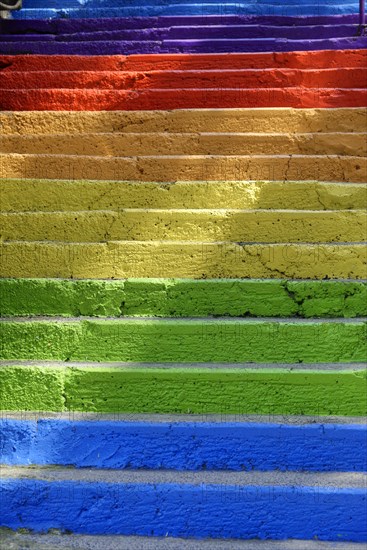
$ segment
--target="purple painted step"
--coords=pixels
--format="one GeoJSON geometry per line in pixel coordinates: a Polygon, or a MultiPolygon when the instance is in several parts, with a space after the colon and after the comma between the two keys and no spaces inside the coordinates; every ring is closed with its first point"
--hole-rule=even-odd
{"type": "Polygon", "coordinates": [[[238,25],[277,26],[286,26],[331,25],[335,26],[343,24],[349,24],[358,25],[358,14],[354,15],[324,16],[302,17],[265,16],[242,16],[238,15],[228,16],[174,16],[127,18],[93,19],[86,19],[30,20],[0,20],[0,33],[5,34],[22,33],[59,34],[70,34],[80,32],[111,31],[125,29],[154,29],[175,26],[187,26],[192,27],[206,25],[204,26],[223,25],[229,26],[238,25]]]}
{"type": "Polygon", "coordinates": [[[297,27],[277,26],[235,25],[228,26],[219,25],[211,27],[203,26],[181,26],[161,28],[134,29],[92,32],[82,32],[71,34],[0,34],[0,42],[21,41],[47,41],[51,40],[64,42],[77,41],[83,42],[94,41],[157,41],[171,39],[218,39],[281,38],[301,40],[308,39],[355,37],[356,33],[356,25],[322,26],[307,26],[297,27]]]}
{"type": "Polygon", "coordinates": [[[367,37],[311,40],[263,39],[243,39],[233,40],[229,39],[217,40],[213,39],[205,40],[177,40],[155,41],[111,41],[89,42],[58,42],[52,41],[2,42],[0,48],[0,53],[13,55],[26,54],[61,55],[123,55],[155,53],[159,54],[168,53],[225,53],[248,52],[279,52],[296,51],[362,49],[367,48],[367,37]]]}

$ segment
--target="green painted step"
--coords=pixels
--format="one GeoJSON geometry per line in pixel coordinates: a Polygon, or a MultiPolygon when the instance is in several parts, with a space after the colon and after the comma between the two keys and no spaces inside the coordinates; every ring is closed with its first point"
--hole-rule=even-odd
{"type": "Polygon", "coordinates": [[[33,364],[9,363],[4,362],[0,370],[1,391],[3,396],[1,406],[4,411],[71,411],[149,413],[209,414],[214,413],[221,414],[312,415],[363,416],[367,414],[367,373],[362,364],[349,367],[327,365],[286,366],[266,365],[264,369],[247,364],[239,366],[231,365],[206,366],[194,365],[102,365],[94,364],[68,365],[64,363],[46,364],[37,361],[33,364]]]}
{"type": "Polygon", "coordinates": [[[30,360],[35,359],[73,361],[115,361],[190,362],[215,362],[238,363],[246,362],[303,363],[341,362],[346,363],[363,361],[367,358],[366,319],[348,320],[313,320],[271,319],[264,320],[236,318],[211,320],[205,319],[119,319],[97,320],[59,319],[51,320],[35,318],[11,318],[0,324],[0,336],[3,342],[0,358],[7,360],[30,360]]]}
{"type": "Polygon", "coordinates": [[[117,316],[188,317],[222,316],[299,317],[358,317],[367,316],[367,282],[355,281],[322,281],[262,280],[258,279],[248,280],[232,279],[200,280],[178,279],[131,279],[115,281],[96,280],[28,279],[0,279],[0,316],[44,315],[61,316],[117,316]]]}

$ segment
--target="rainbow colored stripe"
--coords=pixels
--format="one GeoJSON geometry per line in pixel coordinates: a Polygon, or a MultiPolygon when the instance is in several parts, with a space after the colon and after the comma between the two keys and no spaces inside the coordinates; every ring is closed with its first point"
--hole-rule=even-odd
{"type": "Polygon", "coordinates": [[[3,463],[1,514],[3,527],[32,529],[39,534],[53,528],[74,533],[149,537],[157,549],[160,537],[195,538],[193,549],[201,548],[201,539],[236,539],[235,545],[246,539],[294,539],[364,543],[367,539],[364,489],[366,464],[366,305],[367,149],[366,145],[367,37],[359,26],[357,1],[248,2],[137,0],[67,0],[59,1],[24,0],[24,9],[0,23],[0,147],[2,258],[0,273],[2,351],[1,356],[3,463]]]}

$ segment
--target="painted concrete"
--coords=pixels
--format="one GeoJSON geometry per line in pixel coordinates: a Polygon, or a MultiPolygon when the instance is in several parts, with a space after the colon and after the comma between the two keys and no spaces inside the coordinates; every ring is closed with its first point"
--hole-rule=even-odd
{"type": "MultiPolygon", "coordinates": [[[[189,127],[191,132],[235,133],[239,132],[252,133],[281,133],[293,133],[366,132],[366,108],[338,108],[334,110],[311,108],[303,110],[288,108],[269,108],[229,109],[219,108],[214,110],[210,109],[199,109],[166,111],[159,111],[65,112],[0,112],[0,122],[2,134],[42,135],[59,134],[102,133],[119,131],[125,133],[152,133],[164,131],[170,133],[186,133],[189,127]]],[[[63,57],[54,59],[53,71],[71,63],[75,63],[75,71],[86,63],[85,58],[63,57]]],[[[38,57],[20,57],[20,65],[17,70],[22,70],[22,63],[33,63],[35,71],[39,65],[52,63],[48,57],[38,57]]],[[[167,60],[163,57],[162,63],[173,63],[179,70],[182,63],[193,63],[189,60],[197,57],[169,56],[167,60]]],[[[101,58],[103,64],[116,71],[121,63],[128,62],[129,58],[101,58]]],[[[148,57],[155,60],[147,62],[147,55],[135,60],[142,68],[156,64],[158,69],[159,57],[148,57]]],[[[355,62],[354,51],[351,62],[363,67],[367,60],[367,53],[355,62]]],[[[201,65],[210,63],[210,56],[200,57],[197,62],[201,65]]],[[[293,59],[280,57],[277,63],[291,63],[293,59]]],[[[235,57],[235,64],[245,63],[243,56],[235,57]]],[[[273,63],[273,56],[264,58],[265,63],[273,63]]],[[[227,58],[232,59],[232,55],[221,57],[227,65],[227,58]]],[[[250,57],[249,63],[258,62],[257,56],[254,60],[250,57]]],[[[214,56],[213,63],[218,64],[218,56],[214,56]]],[[[312,57],[310,61],[316,64],[318,58],[312,57]]],[[[19,56],[12,61],[15,67],[19,56]]],[[[91,58],[91,63],[95,64],[97,58],[91,58]]],[[[318,62],[323,63],[322,56],[318,62]]]]}
{"type": "Polygon", "coordinates": [[[301,20],[294,16],[251,16],[238,14],[228,15],[224,13],[217,15],[208,15],[204,13],[197,16],[175,16],[127,18],[104,18],[103,22],[99,19],[92,18],[86,19],[36,19],[0,20],[1,34],[74,34],[80,32],[97,32],[103,30],[111,31],[125,29],[137,29],[177,27],[217,26],[221,25],[230,26],[242,26],[246,25],[269,26],[275,27],[282,26],[295,27],[321,25],[339,27],[345,25],[358,24],[359,18],[357,14],[326,16],[315,15],[311,16],[303,16],[301,20]]]}
{"type": "Polygon", "coordinates": [[[172,208],[181,209],[229,208],[258,209],[308,210],[319,211],[328,210],[367,209],[367,184],[334,183],[310,181],[306,182],[256,181],[167,182],[169,183],[81,180],[4,179],[1,183],[1,212],[46,211],[108,210],[113,207],[118,209],[137,208],[168,209],[172,208]]]}
{"type": "Polygon", "coordinates": [[[10,242],[1,244],[2,263],[0,269],[0,277],[50,277],[84,279],[139,278],[150,277],[154,278],[171,277],[200,279],[213,278],[251,278],[338,279],[343,278],[366,279],[366,244],[330,244],[326,243],[314,244],[254,244],[219,242],[215,243],[116,241],[105,243],[82,243],[10,242]]]}
{"type": "MultiPolygon", "coordinates": [[[[12,56],[0,55],[0,66],[5,73],[24,71],[64,71],[68,70],[121,71],[184,70],[217,69],[260,69],[283,68],[306,69],[311,67],[317,69],[345,67],[345,68],[364,67],[366,63],[367,53],[366,49],[358,50],[329,50],[302,52],[298,51],[282,52],[234,53],[230,55],[218,54],[203,54],[191,55],[175,54],[147,55],[141,54],[129,56],[72,56],[22,55],[12,56]]],[[[27,32],[30,36],[35,32],[58,32],[73,33],[81,30],[87,32],[100,31],[100,24],[104,30],[119,30],[123,28],[158,27],[163,26],[159,19],[138,19],[104,19],[102,23],[93,19],[76,21],[64,19],[57,20],[19,21],[0,20],[0,28],[4,32],[27,32]]],[[[185,18],[178,21],[164,18],[164,25],[187,25],[191,28],[196,25],[195,20],[185,18]]],[[[225,17],[218,20],[209,17],[204,23],[198,18],[198,25],[229,25],[225,17]]],[[[290,25],[289,29],[299,26],[299,19],[286,20],[283,25],[290,25]]],[[[340,24],[340,21],[328,20],[324,21],[328,25],[340,24]]],[[[331,118],[331,114],[320,111],[318,115],[331,118]]],[[[218,113],[212,112],[213,120],[217,119],[218,113]]],[[[276,24],[281,24],[282,19],[276,18],[276,24]]],[[[242,20],[233,22],[238,26],[242,20]]],[[[247,21],[256,25],[258,21],[247,21]]],[[[84,116],[92,116],[87,111],[84,116]]],[[[314,123],[314,116],[309,122],[314,123]]],[[[174,113],[166,113],[178,117],[174,113]]]]}
{"type": "Polygon", "coordinates": [[[214,280],[161,279],[133,279],[117,281],[44,279],[0,279],[0,314],[5,317],[26,315],[105,316],[198,317],[224,315],[228,316],[291,317],[350,317],[367,316],[367,283],[354,281],[314,281],[218,279],[214,280]]]}
{"type": "Polygon", "coordinates": [[[1,333],[4,339],[0,359],[37,359],[109,361],[204,362],[270,362],[278,363],[339,361],[347,363],[366,360],[366,319],[330,320],[246,319],[242,318],[220,319],[112,319],[100,320],[89,318],[83,320],[70,318],[52,320],[35,318],[10,318],[1,324],[1,333]]]}
{"type": "Polygon", "coordinates": [[[261,539],[304,538],[308,539],[366,541],[367,535],[365,508],[364,476],[356,474],[276,474],[262,473],[240,474],[212,472],[191,473],[185,472],[140,472],[134,473],[112,470],[101,471],[21,469],[9,470],[4,467],[2,483],[3,497],[1,502],[4,526],[14,528],[27,527],[39,532],[50,528],[67,529],[77,533],[102,534],[108,529],[109,534],[175,536],[252,539],[254,534],[261,539]],[[15,514],[21,502],[22,516],[15,514]],[[284,516],[290,521],[284,522],[284,516]]]}
{"type": "Polygon", "coordinates": [[[1,72],[0,90],[9,90],[20,89],[24,90],[45,89],[66,89],[83,90],[155,90],[187,90],[187,94],[193,89],[230,89],[283,88],[300,87],[305,89],[312,88],[330,89],[345,87],[345,82],[351,82],[351,88],[367,88],[367,78],[365,70],[361,68],[355,68],[301,69],[264,69],[260,75],[258,69],[237,69],[209,70],[157,71],[146,72],[100,71],[47,71],[1,72]]]}
{"type": "MultiPolygon", "coordinates": [[[[11,90],[2,90],[0,108],[6,111],[39,110],[61,111],[72,110],[78,111],[143,110],[191,109],[209,108],[216,109],[221,107],[226,108],[277,107],[310,108],[362,107],[366,104],[367,92],[365,88],[359,89],[341,88],[320,88],[316,86],[309,88],[298,87],[288,88],[220,88],[207,90],[193,89],[188,92],[184,90],[164,90],[154,89],[135,92],[131,90],[95,90],[41,89],[25,90],[19,89],[15,95],[11,90]]],[[[31,51],[33,42],[25,45],[26,49],[31,51]]],[[[47,48],[42,42],[39,46],[42,52],[47,48]]]]}
{"type": "Polygon", "coordinates": [[[0,213],[1,237],[4,241],[56,241],[70,243],[99,243],[109,241],[171,241],[208,242],[285,243],[315,243],[362,242],[366,239],[367,212],[363,210],[325,211],[311,212],[307,211],[257,210],[177,210],[173,209],[167,210],[138,209],[121,211],[111,210],[97,211],[0,213]]]}
{"type": "Polygon", "coordinates": [[[209,414],[322,415],[367,416],[366,394],[366,370],[360,368],[324,369],[311,366],[307,369],[289,365],[264,366],[228,368],[221,366],[215,369],[197,365],[181,368],[171,364],[163,368],[158,364],[147,368],[139,365],[109,366],[95,364],[87,366],[82,365],[69,367],[65,364],[46,365],[41,362],[30,365],[22,365],[20,360],[19,364],[2,365],[0,372],[3,390],[2,408],[6,411],[76,411],[114,413],[173,413],[205,415],[209,414]]]}
{"type": "Polygon", "coordinates": [[[161,156],[142,156],[108,157],[68,155],[48,155],[43,153],[38,155],[22,154],[0,154],[0,176],[11,178],[69,179],[74,180],[84,179],[170,182],[182,180],[212,181],[223,180],[231,181],[244,180],[280,180],[289,181],[300,180],[305,181],[316,180],[328,182],[342,182],[365,183],[367,178],[367,159],[354,156],[323,155],[243,155],[229,156],[225,155],[161,156]]]}
{"type": "Polygon", "coordinates": [[[197,39],[201,41],[205,39],[215,39],[265,38],[283,38],[295,40],[309,39],[316,40],[330,38],[352,37],[356,35],[356,25],[351,23],[324,25],[306,25],[303,19],[297,21],[297,26],[291,27],[278,24],[271,25],[262,23],[264,21],[246,21],[243,25],[232,22],[225,24],[221,21],[215,26],[207,23],[198,25],[193,16],[191,26],[182,26],[178,20],[175,26],[170,26],[160,18],[160,25],[152,27],[152,22],[140,28],[130,28],[122,24],[120,29],[110,29],[108,25],[101,23],[99,29],[92,31],[76,30],[73,34],[52,32],[45,24],[45,33],[36,32],[30,34],[26,32],[17,31],[12,27],[0,35],[0,42],[7,42],[20,40],[29,41],[46,41],[57,40],[63,42],[74,41],[94,41],[129,40],[154,41],[166,39],[176,40],[181,39],[188,40],[197,39]]]}
{"type": "Polygon", "coordinates": [[[239,152],[243,154],[272,154],[276,155],[297,154],[337,154],[342,155],[367,156],[366,132],[342,132],[304,133],[294,134],[276,133],[272,134],[235,132],[221,133],[170,133],[166,132],[138,133],[113,132],[115,133],[75,134],[67,135],[61,134],[39,135],[6,135],[0,136],[0,148],[3,153],[35,154],[40,153],[72,155],[116,156],[159,155],[198,155],[212,154],[217,155],[234,155],[239,152]]]}
{"type": "Polygon", "coordinates": [[[185,416],[180,422],[170,423],[107,421],[102,417],[97,421],[73,421],[40,419],[36,422],[11,419],[0,419],[0,433],[4,443],[2,447],[2,463],[10,465],[60,465],[86,468],[204,470],[257,470],[358,471],[367,471],[367,448],[366,427],[362,425],[314,424],[293,425],[269,423],[205,423],[185,422],[185,416]]]}
{"type": "Polygon", "coordinates": [[[326,16],[358,13],[358,4],[352,1],[346,4],[324,4],[314,3],[299,5],[291,4],[281,5],[237,2],[227,3],[213,3],[207,2],[203,4],[190,2],[185,4],[161,5],[141,5],[119,7],[52,9],[42,7],[25,9],[14,13],[14,19],[42,19],[68,17],[73,19],[86,18],[131,17],[136,17],[182,15],[225,15],[229,14],[285,16],[315,16],[315,14],[326,16]]]}

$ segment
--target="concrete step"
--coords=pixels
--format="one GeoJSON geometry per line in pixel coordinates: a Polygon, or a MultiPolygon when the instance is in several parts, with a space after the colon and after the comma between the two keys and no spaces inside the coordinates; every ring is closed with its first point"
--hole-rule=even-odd
{"type": "Polygon", "coordinates": [[[28,528],[40,532],[51,528],[64,529],[77,533],[101,534],[105,533],[130,535],[173,536],[250,539],[256,534],[260,538],[284,539],[288,538],[355,541],[365,542],[367,533],[366,518],[363,512],[366,475],[358,473],[332,473],[208,472],[130,471],[35,468],[5,468],[2,473],[3,496],[2,501],[4,525],[13,529],[28,528]],[[292,517],[292,522],[284,522],[284,516],[292,517]]]}
{"type": "Polygon", "coordinates": [[[111,318],[104,319],[88,318],[13,318],[3,318],[1,329],[4,339],[0,357],[5,360],[49,359],[56,360],[178,362],[216,362],[239,363],[247,362],[304,363],[341,362],[346,363],[362,361],[366,358],[366,319],[296,319],[279,318],[252,319],[236,318],[198,319],[111,318]]]}
{"type": "Polygon", "coordinates": [[[230,155],[155,155],[106,157],[82,155],[17,154],[0,153],[0,177],[13,178],[81,180],[80,179],[99,180],[157,182],[188,181],[216,181],[220,180],[231,181],[245,180],[286,181],[311,181],[365,183],[367,179],[367,158],[347,155],[230,155]]]}
{"type": "MultiPolygon", "coordinates": [[[[185,57],[179,54],[175,54],[123,56],[52,56],[42,55],[38,56],[26,55],[8,56],[0,55],[0,68],[6,73],[28,71],[77,71],[81,70],[108,71],[130,71],[181,70],[264,69],[286,68],[303,69],[319,69],[344,67],[354,68],[364,68],[367,61],[367,53],[365,49],[340,51],[336,50],[297,52],[256,53],[206,54],[185,57]]],[[[94,30],[94,25],[101,24],[99,20],[80,20],[76,22],[71,20],[63,19],[55,21],[12,21],[0,20],[0,29],[8,23],[14,25],[22,25],[22,29],[31,36],[37,31],[43,34],[51,27],[55,31],[61,26],[70,32],[75,31],[75,24],[86,30],[94,30]]],[[[108,29],[133,28],[141,26],[143,20],[150,28],[153,23],[150,19],[139,19],[109,19],[103,21],[103,30],[108,29]]],[[[266,114],[272,118],[277,114],[273,111],[266,114]]],[[[332,114],[323,113],[324,117],[332,118],[332,114]]],[[[321,125],[318,131],[326,131],[321,125]]],[[[316,122],[315,113],[311,120],[316,122]]],[[[244,116],[237,111],[238,116],[244,116]]],[[[173,117],[175,113],[168,113],[173,117]]],[[[10,31],[6,26],[4,30],[10,31]]]]}
{"type": "Polygon", "coordinates": [[[131,279],[120,281],[89,280],[35,279],[9,279],[1,278],[0,283],[0,315],[6,317],[17,316],[114,316],[189,317],[231,316],[288,317],[358,317],[367,316],[367,281],[315,281],[265,280],[213,279],[209,280],[167,279],[131,279]]]}
{"type": "Polygon", "coordinates": [[[267,88],[290,88],[294,87],[330,89],[337,88],[344,88],[346,82],[351,82],[353,89],[362,89],[367,87],[367,78],[366,71],[362,68],[342,68],[308,69],[241,69],[162,71],[139,72],[113,71],[48,71],[2,72],[0,86],[0,90],[32,89],[121,90],[175,89],[180,90],[206,89],[267,88]]]}
{"type": "MultiPolygon", "coordinates": [[[[348,416],[367,416],[366,391],[366,369],[364,363],[301,364],[281,363],[243,364],[213,363],[209,364],[149,363],[86,363],[30,361],[12,360],[2,361],[0,372],[4,390],[1,406],[6,411],[70,411],[72,415],[76,411],[118,414],[122,413],[173,414],[192,414],[204,417],[211,414],[228,415],[285,415],[348,416]]],[[[348,361],[353,360],[353,353],[349,352],[348,361]]],[[[96,360],[103,360],[103,353],[96,360]]],[[[223,344],[228,346],[228,337],[223,344]]]]}
{"type": "Polygon", "coordinates": [[[364,543],[314,541],[298,540],[284,540],[280,541],[272,540],[239,540],[227,539],[223,540],[217,539],[187,539],[167,537],[156,537],[99,535],[68,535],[55,532],[47,535],[38,534],[23,534],[5,529],[0,529],[0,542],[6,545],[7,550],[55,550],[62,548],[80,550],[128,550],[194,550],[209,549],[234,550],[364,550],[364,543]]]}
{"type": "Polygon", "coordinates": [[[319,154],[367,156],[367,133],[349,132],[337,132],[287,134],[283,133],[232,133],[228,132],[178,133],[159,132],[153,133],[130,133],[116,132],[110,133],[72,134],[68,136],[64,134],[34,135],[27,136],[15,134],[0,136],[0,149],[2,153],[36,154],[40,153],[74,155],[112,156],[145,155],[190,155],[217,154],[235,155],[239,153],[248,155],[271,154],[279,155],[292,154],[319,154]]]}
{"type": "Polygon", "coordinates": [[[363,424],[363,418],[349,420],[346,416],[340,424],[327,417],[327,422],[321,417],[316,417],[309,423],[302,417],[292,417],[290,421],[285,418],[279,423],[267,417],[248,420],[239,416],[235,421],[222,416],[213,421],[196,421],[189,415],[177,415],[173,418],[164,414],[157,422],[156,415],[142,415],[144,420],[136,421],[126,415],[127,420],[109,415],[94,413],[86,414],[60,413],[56,419],[31,412],[24,414],[1,413],[0,433],[4,443],[2,450],[2,463],[9,465],[57,465],[87,468],[118,469],[229,470],[336,471],[367,471],[367,447],[366,428],[363,424]]]}
{"type": "Polygon", "coordinates": [[[159,278],[163,277],[200,279],[217,278],[352,279],[366,279],[366,243],[305,243],[261,244],[220,242],[202,243],[175,241],[111,241],[104,243],[71,243],[39,241],[35,242],[12,241],[1,244],[2,263],[0,270],[0,277],[38,277],[92,279],[159,278]]]}
{"type": "MultiPolygon", "coordinates": [[[[0,123],[2,134],[41,135],[60,134],[69,135],[84,133],[154,133],[158,132],[181,133],[191,132],[220,133],[256,133],[267,134],[280,133],[284,134],[352,132],[366,133],[366,108],[362,108],[310,109],[273,108],[199,109],[164,111],[140,111],[84,112],[0,112],[0,123]]],[[[73,58],[53,58],[60,65],[62,59],[67,63],[79,60],[73,58]]],[[[38,63],[48,63],[48,58],[41,58],[38,63]]],[[[14,66],[19,58],[14,57],[14,66]]],[[[16,70],[22,70],[21,64],[16,70]]],[[[57,64],[52,68],[57,70],[57,64]]],[[[105,63],[109,60],[102,58],[105,63]]]]}
{"type": "Polygon", "coordinates": [[[302,182],[292,181],[283,182],[277,181],[260,182],[254,181],[219,181],[201,182],[195,181],[160,183],[135,181],[131,182],[120,181],[21,179],[5,179],[1,181],[2,189],[0,208],[2,212],[25,212],[95,210],[124,209],[128,208],[177,209],[237,208],[254,209],[312,210],[321,212],[327,210],[350,210],[367,208],[367,184],[362,184],[317,182],[313,181],[302,182]]]}
{"type": "MultiPolygon", "coordinates": [[[[58,0],[49,0],[48,4],[48,8],[56,8],[60,9],[71,8],[87,9],[94,8],[120,8],[121,4],[120,0],[84,0],[82,4],[79,0],[63,0],[61,4],[58,0]]],[[[169,5],[173,5],[177,6],[181,4],[188,4],[187,0],[174,0],[173,2],[169,2],[166,0],[125,0],[124,6],[161,6],[166,7],[169,5]]],[[[24,8],[44,8],[43,0],[24,0],[24,8]]],[[[281,0],[266,0],[263,4],[272,6],[284,4],[281,0]]],[[[317,0],[300,0],[299,5],[318,5],[317,0]]],[[[358,4],[357,0],[341,0],[340,5],[358,4]]],[[[222,5],[222,0],[206,0],[205,4],[222,5]]],[[[325,0],[325,5],[333,4],[332,0],[325,0]]],[[[255,2],[249,2],[249,5],[257,3],[255,2]]],[[[238,5],[242,5],[241,1],[238,5]]]]}
{"type": "Polygon", "coordinates": [[[358,14],[358,4],[354,2],[343,4],[326,4],[321,5],[310,0],[308,4],[297,5],[291,4],[280,5],[276,3],[261,4],[244,2],[220,3],[216,4],[208,2],[202,3],[191,3],[187,0],[186,4],[147,5],[98,8],[46,8],[42,7],[34,8],[24,8],[19,12],[14,12],[13,17],[17,19],[42,19],[66,17],[75,19],[84,18],[138,17],[185,15],[230,15],[228,14],[267,16],[322,16],[358,14]]]}
{"type": "MultiPolygon", "coordinates": [[[[367,37],[358,35],[353,37],[306,39],[249,38],[237,39],[207,39],[199,40],[171,39],[146,42],[125,40],[111,40],[95,42],[90,41],[78,42],[32,41],[19,42],[14,41],[2,42],[1,47],[2,54],[9,55],[21,54],[66,55],[121,55],[144,54],[189,53],[223,53],[246,52],[289,52],[296,51],[366,49],[367,37]]],[[[52,10],[45,10],[41,17],[52,17],[52,10]]]]}
{"type": "Polygon", "coordinates": [[[3,241],[54,241],[70,243],[99,243],[109,241],[153,241],[166,240],[170,241],[213,242],[221,241],[251,243],[316,243],[363,242],[366,238],[367,214],[365,210],[324,211],[260,210],[160,210],[132,209],[119,211],[112,210],[100,211],[44,212],[0,213],[1,232],[0,236],[3,241]]]}
{"type": "Polygon", "coordinates": [[[14,32],[0,35],[0,42],[21,41],[41,41],[52,40],[65,42],[72,41],[91,41],[134,40],[151,41],[167,39],[218,39],[261,38],[306,39],[334,38],[351,37],[356,36],[356,24],[326,25],[304,25],[299,20],[300,26],[264,25],[260,26],[255,24],[235,25],[219,25],[174,26],[144,27],[136,29],[127,28],[123,26],[118,30],[105,30],[102,23],[100,29],[90,32],[79,32],[60,34],[46,33],[23,34],[14,32]]]}
{"type": "MultiPolygon", "coordinates": [[[[51,89],[3,90],[1,96],[0,105],[1,109],[6,111],[59,110],[89,111],[142,110],[190,109],[242,108],[261,107],[267,108],[276,107],[309,108],[363,107],[367,100],[367,88],[359,88],[342,87],[334,88],[320,88],[316,86],[312,88],[295,87],[285,88],[240,88],[192,89],[188,90],[176,89],[117,90],[69,89],[51,89]]],[[[74,55],[70,51],[68,55],[74,55]]],[[[83,55],[89,55],[86,51],[83,55]]]]}

